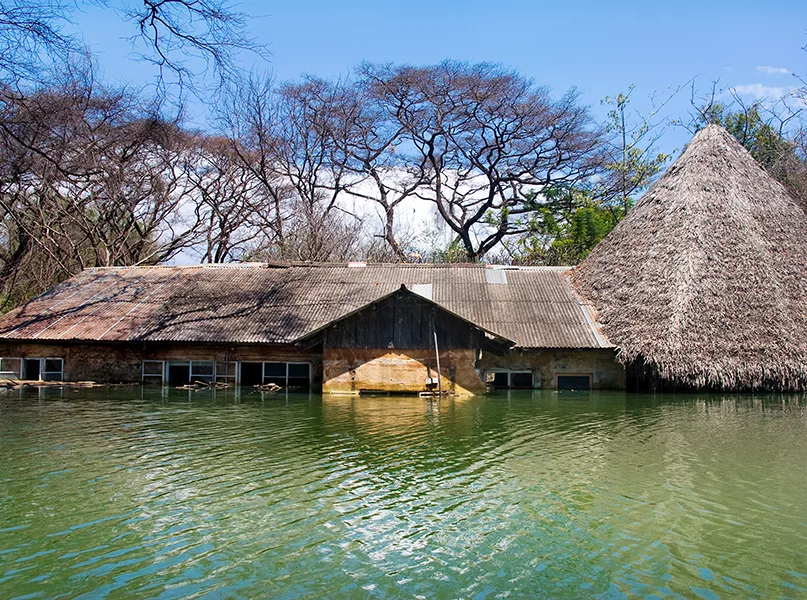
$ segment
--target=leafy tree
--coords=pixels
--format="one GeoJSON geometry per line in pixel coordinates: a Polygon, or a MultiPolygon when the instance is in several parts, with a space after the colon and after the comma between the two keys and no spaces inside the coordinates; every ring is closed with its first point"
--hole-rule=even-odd
{"type": "Polygon", "coordinates": [[[642,192],[650,186],[670,159],[670,154],[656,151],[656,145],[666,129],[666,123],[659,113],[677,92],[677,88],[663,102],[651,97],[652,109],[647,115],[630,109],[630,100],[635,87],[631,85],[626,93],[604,98],[602,103],[611,106],[604,128],[606,135],[603,146],[605,153],[604,170],[600,177],[567,185],[557,185],[544,189],[532,199],[539,205],[528,231],[516,244],[506,244],[511,260],[533,264],[560,265],[578,264],[616,225],[627,213],[642,192]]]}
{"type": "Polygon", "coordinates": [[[542,196],[543,203],[531,223],[531,231],[516,242],[505,246],[510,254],[509,260],[519,264],[530,264],[554,266],[565,265],[574,265],[585,259],[590,252],[616,225],[624,215],[622,207],[606,205],[593,197],[592,192],[578,187],[559,188],[546,191],[542,196]]]}
{"type": "Polygon", "coordinates": [[[630,99],[635,87],[630,85],[627,92],[604,98],[601,103],[611,106],[607,116],[606,130],[610,135],[608,146],[608,162],[606,166],[608,175],[601,184],[599,194],[604,204],[617,200],[620,204],[625,215],[638,195],[648,187],[670,159],[671,154],[656,151],[656,145],[666,129],[663,120],[659,120],[660,111],[678,90],[673,91],[664,101],[657,103],[651,98],[653,106],[650,112],[645,115],[629,110],[630,99]]]}
{"type": "Polygon", "coordinates": [[[437,65],[418,67],[387,65],[364,65],[360,73],[364,83],[399,130],[400,156],[405,154],[407,170],[418,177],[416,196],[434,203],[438,213],[464,251],[464,258],[475,263],[508,238],[529,232],[529,223],[540,204],[530,199],[531,190],[583,182],[602,169],[601,137],[586,108],[579,104],[577,93],[573,90],[555,101],[545,90],[517,73],[489,63],[471,64],[445,60],[437,65]]]}
{"type": "Polygon", "coordinates": [[[578,208],[569,216],[567,224],[561,234],[555,239],[550,247],[546,262],[550,265],[572,265],[577,264],[586,258],[593,248],[611,231],[618,221],[612,211],[594,203],[589,203],[578,208]]]}

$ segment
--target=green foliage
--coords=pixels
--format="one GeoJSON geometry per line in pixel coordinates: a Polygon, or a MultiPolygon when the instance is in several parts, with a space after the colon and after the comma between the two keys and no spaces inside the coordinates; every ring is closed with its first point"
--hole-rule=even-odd
{"type": "Polygon", "coordinates": [[[612,211],[596,205],[590,204],[576,209],[570,217],[568,225],[563,235],[555,240],[550,247],[548,264],[569,265],[577,264],[586,258],[591,251],[613,228],[617,222],[612,211]]]}
{"type": "Polygon", "coordinates": [[[4,314],[16,307],[32,299],[38,295],[38,290],[34,289],[30,285],[26,285],[26,281],[16,285],[9,285],[7,290],[0,294],[0,315],[4,314]]]}
{"type": "Polygon", "coordinates": [[[713,103],[700,111],[699,117],[696,123],[696,129],[700,129],[709,124],[718,124],[722,126],[746,148],[763,168],[774,178],[785,186],[788,191],[807,208],[807,160],[804,154],[804,146],[799,146],[795,139],[804,139],[803,130],[790,131],[794,138],[789,137],[785,129],[788,120],[763,107],[760,102],[747,107],[741,106],[739,110],[717,103],[713,103]],[[778,122],[782,127],[775,127],[772,123],[778,122]]]}
{"type": "Polygon", "coordinates": [[[607,175],[601,183],[599,192],[604,203],[619,202],[625,214],[639,195],[648,187],[670,159],[672,155],[668,153],[656,152],[654,148],[664,129],[656,119],[661,108],[663,108],[672,96],[656,106],[646,115],[629,112],[630,98],[635,86],[630,85],[626,93],[619,93],[616,97],[607,96],[600,102],[611,106],[606,123],[606,132],[611,135],[606,165],[607,175]]]}
{"type": "Polygon", "coordinates": [[[719,123],[749,150],[756,160],[765,167],[769,168],[776,164],[782,156],[796,151],[794,145],[787,140],[775,129],[762,118],[759,105],[754,105],[743,111],[735,112],[721,111],[722,119],[719,123]]]}
{"type": "Polygon", "coordinates": [[[435,248],[427,257],[427,262],[432,263],[462,263],[473,262],[469,258],[467,253],[460,239],[455,238],[447,248],[435,248]]]}
{"type": "Polygon", "coordinates": [[[625,214],[622,205],[615,206],[606,204],[596,199],[590,191],[577,188],[555,188],[544,193],[545,203],[537,210],[531,225],[530,234],[519,240],[517,247],[513,249],[514,262],[525,264],[535,264],[553,266],[574,265],[584,260],[595,246],[612,230],[625,214]]]}

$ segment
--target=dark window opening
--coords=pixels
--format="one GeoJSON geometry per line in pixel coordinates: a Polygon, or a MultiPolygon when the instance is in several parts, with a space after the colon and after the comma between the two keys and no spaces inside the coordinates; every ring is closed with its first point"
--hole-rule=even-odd
{"type": "Polygon", "coordinates": [[[246,386],[251,386],[258,385],[263,383],[263,363],[259,362],[242,362],[240,367],[241,371],[240,376],[240,384],[246,386]]]}
{"type": "Polygon", "coordinates": [[[591,375],[557,375],[557,389],[560,391],[589,391],[591,388],[591,375]]]}
{"type": "Polygon", "coordinates": [[[187,363],[169,363],[168,374],[168,383],[172,385],[184,385],[190,383],[190,365],[187,363]]]}
{"type": "Polygon", "coordinates": [[[492,379],[493,388],[501,390],[504,389],[533,389],[533,376],[532,372],[516,372],[504,371],[502,372],[494,372],[492,379]]]}
{"type": "Polygon", "coordinates": [[[306,363],[290,363],[288,366],[288,387],[301,388],[309,389],[310,385],[310,365],[306,363]]]}
{"type": "Polygon", "coordinates": [[[494,374],[493,385],[494,389],[507,389],[509,386],[509,374],[506,372],[497,372],[494,374]]]}
{"type": "Polygon", "coordinates": [[[44,368],[40,373],[41,379],[45,381],[61,381],[63,378],[63,361],[60,357],[56,359],[43,359],[42,362],[41,369],[44,368]]]}
{"type": "Polygon", "coordinates": [[[62,361],[59,359],[45,359],[45,371],[50,373],[55,372],[61,372],[62,368],[62,361]]]}
{"type": "Polygon", "coordinates": [[[283,387],[287,386],[286,377],[286,363],[274,362],[264,363],[263,378],[263,383],[266,384],[273,383],[283,387]]]}
{"type": "Polygon", "coordinates": [[[40,359],[24,359],[24,371],[23,378],[27,380],[40,380],[40,359]]]}
{"type": "Polygon", "coordinates": [[[533,386],[533,377],[531,372],[515,372],[510,374],[510,388],[517,389],[531,389],[533,386]]]}

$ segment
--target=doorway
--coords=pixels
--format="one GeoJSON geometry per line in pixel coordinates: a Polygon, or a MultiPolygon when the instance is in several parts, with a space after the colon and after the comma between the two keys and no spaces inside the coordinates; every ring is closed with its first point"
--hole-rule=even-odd
{"type": "Polygon", "coordinates": [[[23,366],[23,379],[31,381],[36,381],[40,380],[41,371],[40,369],[41,363],[40,359],[24,359],[23,366]]]}

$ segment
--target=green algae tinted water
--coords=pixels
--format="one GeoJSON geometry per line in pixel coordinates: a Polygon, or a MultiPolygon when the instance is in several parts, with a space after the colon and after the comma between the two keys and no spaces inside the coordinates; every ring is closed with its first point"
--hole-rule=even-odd
{"type": "Polygon", "coordinates": [[[331,399],[209,392],[127,390],[15,392],[0,395],[0,598],[286,598],[721,597],[794,598],[807,596],[807,407],[800,399],[741,396],[642,396],[618,394],[570,395],[538,392],[432,403],[417,398],[331,399]]]}

